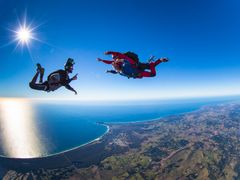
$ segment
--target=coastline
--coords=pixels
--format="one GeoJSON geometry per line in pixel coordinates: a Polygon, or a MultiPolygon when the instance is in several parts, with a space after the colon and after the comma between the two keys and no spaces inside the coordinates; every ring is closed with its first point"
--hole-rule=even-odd
{"type": "MultiPolygon", "coordinates": [[[[110,123],[108,119],[102,123],[96,122],[97,118],[95,121],[95,124],[98,124],[106,126],[108,124],[130,124],[147,122],[156,121],[166,118],[169,116],[174,116],[188,113],[196,111],[203,107],[205,105],[201,103],[203,102],[194,102],[193,105],[195,106],[189,106],[188,104],[185,108],[185,106],[182,108],[171,110],[172,109],[168,107],[166,112],[165,108],[162,113],[157,113],[151,116],[140,116],[136,118],[133,116],[125,116],[125,118],[122,118],[114,119],[114,116],[111,116],[110,121],[110,123]],[[168,111],[169,109],[172,111],[168,111]]],[[[109,129],[109,127],[108,126],[106,131],[104,131],[104,129],[96,136],[92,138],[89,138],[89,136],[86,136],[86,138],[78,136],[78,138],[74,137],[75,139],[75,144],[72,144],[68,147],[63,147],[57,146],[53,151],[49,152],[47,150],[39,155],[32,157],[26,157],[29,158],[42,158],[55,155],[62,153],[64,153],[75,149],[92,143],[101,139],[104,135],[108,133],[109,129]],[[86,142],[81,142],[83,139],[86,142]],[[78,145],[79,140],[80,142],[78,145]]],[[[16,158],[23,158],[21,157],[10,157],[6,155],[2,154],[4,155],[0,155],[1,157],[16,158]]],[[[207,104],[216,104],[216,102],[207,102],[207,104]]],[[[180,102],[176,103],[179,104],[180,102]]],[[[156,111],[158,111],[157,108],[156,111]]],[[[48,148],[51,149],[51,148],[52,147],[48,148]]]]}
{"type": "Polygon", "coordinates": [[[175,116],[187,113],[190,113],[198,110],[202,108],[202,107],[203,106],[199,107],[194,110],[192,110],[184,112],[178,113],[174,113],[170,115],[162,116],[151,119],[135,121],[131,121],[121,122],[122,121],[114,122],[95,122],[95,124],[98,124],[106,127],[107,128],[105,132],[101,135],[94,139],[87,142],[65,150],[54,153],[44,155],[36,157],[23,158],[19,157],[10,157],[2,155],[0,155],[0,158],[17,159],[32,159],[41,158],[45,158],[62,154],[62,153],[66,153],[70,151],[75,150],[82,147],[86,146],[101,140],[105,135],[107,135],[110,129],[109,125],[124,125],[140,123],[145,123],[150,122],[159,121],[162,119],[166,118],[170,116],[175,116]]]}
{"type": "MultiPolygon", "coordinates": [[[[186,176],[193,173],[198,169],[200,174],[201,168],[197,168],[201,162],[201,166],[205,166],[209,172],[213,172],[204,162],[208,161],[212,163],[211,156],[202,156],[202,152],[211,153],[212,148],[219,146],[220,149],[225,142],[230,142],[234,145],[238,130],[237,125],[240,112],[240,104],[229,103],[225,104],[221,103],[217,105],[204,106],[198,110],[178,115],[170,116],[153,121],[132,123],[116,124],[103,124],[109,127],[108,132],[99,139],[85,145],[63,153],[42,158],[22,159],[0,158],[1,165],[7,172],[5,176],[9,178],[18,176],[19,172],[23,176],[30,177],[34,175],[41,177],[57,177],[61,179],[61,177],[80,179],[89,179],[88,175],[97,177],[99,172],[104,177],[111,177],[115,176],[121,178],[126,176],[125,172],[139,173],[143,171],[148,176],[149,167],[155,167],[150,170],[157,177],[161,171],[161,177],[168,177],[170,171],[166,171],[170,169],[180,173],[173,176],[181,175],[181,168],[189,169],[188,164],[191,162],[197,166],[191,166],[191,171],[186,176]],[[226,136],[230,132],[234,132],[235,136],[226,136]],[[223,140],[230,137],[231,141],[223,140]],[[224,137],[220,142],[218,139],[224,137]],[[140,163],[141,169],[138,168],[140,163]],[[225,123],[224,127],[221,123],[225,123]]],[[[238,151],[230,150],[225,152],[237,155],[238,151]]],[[[225,146],[231,148],[232,146],[225,146]]],[[[134,174],[127,174],[129,176],[134,174]]]]}
{"type": "MultiPolygon", "coordinates": [[[[82,147],[90,144],[101,140],[109,131],[110,129],[109,125],[108,125],[104,123],[100,124],[104,126],[107,128],[105,132],[100,136],[90,141],[75,147],[62,151],[56,153],[50,154],[44,156],[36,157],[25,158],[11,157],[6,156],[2,155],[0,155],[0,158],[17,159],[29,159],[44,158],[54,156],[59,155],[63,153],[66,153],[70,151],[75,150],[82,147]]],[[[100,123],[95,123],[98,124],[100,123]]]]}
{"type": "Polygon", "coordinates": [[[79,151],[83,151],[84,152],[86,148],[93,146],[96,144],[101,143],[101,142],[108,134],[110,130],[110,125],[108,125],[104,123],[100,124],[104,126],[107,128],[104,134],[99,137],[98,137],[91,141],[76,147],[57,153],[41,157],[23,158],[17,158],[4,156],[0,155],[0,168],[3,168],[2,169],[0,173],[0,178],[1,176],[1,172],[3,172],[8,170],[6,169],[18,170],[27,168],[28,169],[33,170],[41,168],[50,168],[52,169],[62,167],[67,167],[72,166],[72,162],[69,159],[68,155],[77,153],[77,155],[79,151]]]}
{"type": "Polygon", "coordinates": [[[108,134],[111,129],[110,130],[110,125],[130,125],[139,124],[152,123],[160,121],[165,119],[169,117],[176,116],[186,115],[190,113],[198,112],[205,108],[218,105],[224,104],[228,104],[229,102],[227,103],[223,103],[207,105],[203,105],[198,108],[194,110],[189,111],[180,113],[174,113],[170,115],[163,116],[147,120],[134,121],[120,122],[97,122],[95,123],[106,127],[107,128],[105,132],[100,136],[90,141],[77,146],[72,148],[55,153],[50,154],[37,157],[24,158],[14,157],[10,157],[2,155],[0,155],[0,158],[13,159],[25,160],[26,159],[36,159],[47,158],[60,155],[66,153],[73,151],[78,149],[101,141],[104,136],[108,135],[108,134]]]}
{"type": "MultiPolygon", "coordinates": [[[[4,156],[0,155],[0,161],[2,162],[7,161],[6,165],[12,167],[12,163],[16,162],[17,160],[17,165],[19,161],[22,166],[28,165],[33,163],[30,161],[49,161],[48,159],[50,159],[50,161],[53,161],[52,159],[66,159],[65,155],[70,154],[74,154],[89,147],[93,146],[96,144],[101,143],[103,142],[105,137],[107,138],[111,138],[112,134],[110,132],[114,129],[116,129],[112,127],[119,126],[137,125],[139,124],[158,123],[158,122],[173,116],[178,116],[199,111],[206,106],[202,106],[198,108],[192,111],[191,111],[169,115],[152,119],[141,121],[121,122],[112,123],[110,122],[104,123],[106,122],[96,122],[96,123],[104,126],[107,128],[104,134],[94,139],[93,140],[76,147],[63,151],[57,153],[51,154],[45,156],[28,158],[17,158],[4,156]]],[[[52,168],[58,167],[60,166],[54,164],[52,168]]],[[[16,168],[19,165],[14,167],[16,168]]]]}
{"type": "MultiPolygon", "coordinates": [[[[81,145],[61,152],[48,155],[40,157],[26,158],[17,158],[2,156],[0,156],[0,160],[6,167],[10,167],[14,169],[17,169],[21,167],[21,166],[30,168],[31,169],[35,169],[42,168],[46,166],[50,168],[57,168],[62,167],[71,166],[72,164],[69,159],[81,159],[81,153],[85,154],[87,152],[83,152],[86,150],[98,144],[105,143],[103,142],[107,139],[112,139],[113,134],[118,132],[112,132],[117,129],[115,127],[119,128],[119,127],[131,125],[136,125],[136,126],[140,124],[145,125],[151,123],[158,123],[159,121],[163,121],[171,117],[177,117],[186,114],[197,112],[201,110],[201,109],[205,107],[211,106],[213,105],[205,105],[207,106],[202,106],[192,111],[180,113],[169,115],[165,117],[161,117],[143,121],[121,122],[113,123],[97,122],[95,123],[100,124],[107,127],[107,129],[105,133],[101,136],[91,141],[81,145]],[[52,164],[51,163],[51,162],[60,161],[60,163],[54,163],[52,164]],[[69,158],[68,156],[78,157],[76,158],[69,158]],[[38,165],[39,162],[39,164],[43,163],[45,165],[38,165]],[[48,164],[51,164],[49,167],[49,165],[48,164]],[[14,164],[13,166],[11,165],[14,164]]],[[[82,167],[87,167],[87,165],[83,165],[82,167]]],[[[88,164],[92,164],[91,162],[89,163],[85,163],[88,164]]]]}

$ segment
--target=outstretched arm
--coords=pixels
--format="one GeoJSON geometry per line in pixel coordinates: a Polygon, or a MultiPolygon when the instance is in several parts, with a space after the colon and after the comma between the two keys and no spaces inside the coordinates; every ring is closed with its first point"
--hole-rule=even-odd
{"type": "Polygon", "coordinates": [[[77,91],[72,88],[68,83],[66,86],[65,84],[65,88],[69,90],[74,92],[75,94],[76,95],[77,95],[77,91]]]}
{"type": "Polygon", "coordinates": [[[96,59],[100,62],[102,62],[106,64],[112,64],[112,62],[115,62],[110,60],[105,60],[98,58],[96,59]]]}
{"type": "Polygon", "coordinates": [[[106,73],[118,74],[118,72],[114,70],[107,70],[106,73]]]}
{"type": "Polygon", "coordinates": [[[119,74],[128,78],[130,78],[130,77],[120,72],[120,73],[114,70],[107,70],[106,73],[119,74]]]}
{"type": "Polygon", "coordinates": [[[130,62],[130,64],[136,64],[136,62],[127,56],[121,53],[112,51],[108,51],[104,53],[107,55],[111,55],[110,54],[114,56],[116,56],[120,59],[124,59],[130,62]]]}
{"type": "Polygon", "coordinates": [[[74,77],[67,79],[69,80],[64,79],[63,82],[63,84],[64,86],[68,84],[73,80],[77,80],[78,72],[77,74],[73,76],[74,77]]]}
{"type": "Polygon", "coordinates": [[[72,80],[76,80],[77,78],[77,74],[71,78],[70,79],[67,72],[63,70],[59,70],[58,72],[60,76],[60,80],[59,83],[67,89],[72,91],[75,92],[76,95],[77,93],[69,84],[72,80]]]}

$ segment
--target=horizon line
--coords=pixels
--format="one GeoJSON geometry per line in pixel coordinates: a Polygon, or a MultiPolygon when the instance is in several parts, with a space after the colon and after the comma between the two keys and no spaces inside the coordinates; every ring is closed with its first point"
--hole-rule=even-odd
{"type": "Polygon", "coordinates": [[[150,101],[169,100],[181,100],[196,99],[207,98],[211,98],[232,97],[240,96],[240,94],[233,94],[229,95],[229,94],[227,95],[214,95],[216,96],[210,95],[194,96],[190,96],[182,97],[184,96],[166,97],[148,98],[144,98],[120,99],[89,99],[71,98],[45,98],[38,97],[34,98],[30,97],[0,97],[0,100],[13,99],[19,100],[23,100],[42,101],[66,101],[85,102],[110,102],[115,101],[119,102],[124,101],[122,102],[131,101],[150,101]]]}

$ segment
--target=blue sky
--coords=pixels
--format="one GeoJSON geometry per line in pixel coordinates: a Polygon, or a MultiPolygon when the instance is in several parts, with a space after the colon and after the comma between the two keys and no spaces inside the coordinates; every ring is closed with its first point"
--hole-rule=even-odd
{"type": "Polygon", "coordinates": [[[195,96],[211,96],[240,94],[240,61],[240,13],[240,3],[236,0],[204,0],[200,1],[190,0],[171,0],[167,1],[159,0],[85,0],[74,1],[70,0],[66,1],[46,0],[38,1],[22,0],[24,1],[0,0],[0,9],[0,97],[64,98],[85,99],[142,99],[169,98],[195,96]],[[123,52],[131,50],[137,53],[142,61],[146,61],[151,54],[160,57],[170,57],[170,63],[160,64],[157,68],[157,76],[153,78],[137,79],[129,79],[115,75],[108,74],[104,72],[112,67],[95,61],[97,57],[108,59],[103,53],[108,50],[123,52]],[[79,79],[70,84],[79,92],[77,96],[63,88],[58,91],[49,93],[35,91],[29,88],[28,84],[35,72],[35,63],[40,62],[45,68],[47,74],[62,67],[68,57],[74,58],[76,62],[74,73],[79,73],[79,79]],[[34,32],[35,36],[43,42],[31,41],[28,50],[25,46],[16,48],[16,42],[6,46],[12,39],[13,34],[9,29],[18,29],[18,18],[21,23],[25,15],[28,23],[38,27],[34,32]]]}

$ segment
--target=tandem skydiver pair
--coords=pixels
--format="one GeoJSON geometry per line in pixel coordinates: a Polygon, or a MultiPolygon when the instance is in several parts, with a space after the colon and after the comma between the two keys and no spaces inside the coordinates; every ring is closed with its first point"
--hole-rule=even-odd
{"type": "Polygon", "coordinates": [[[109,70],[105,72],[109,73],[118,74],[125,76],[129,78],[135,78],[152,77],[156,76],[156,71],[155,67],[161,63],[164,62],[168,62],[168,58],[160,58],[155,61],[154,62],[154,57],[150,58],[147,63],[143,63],[139,61],[138,55],[134,53],[129,51],[125,53],[114,52],[112,51],[108,51],[104,53],[107,55],[112,55],[112,60],[104,60],[100,58],[97,60],[106,64],[110,64],[113,66],[114,70],[109,70]],[[151,71],[146,71],[146,70],[150,70],[151,71]]]}
{"type": "MultiPolygon", "coordinates": [[[[147,63],[143,63],[139,61],[138,55],[134,53],[129,51],[125,53],[121,53],[112,51],[108,51],[104,53],[107,55],[112,55],[112,60],[104,60],[98,57],[97,60],[106,64],[111,64],[115,70],[106,70],[107,73],[119,74],[128,78],[135,78],[152,77],[156,76],[156,66],[163,62],[168,62],[168,58],[160,58],[155,61],[153,56],[149,59],[147,63]]],[[[72,80],[77,80],[77,74],[70,78],[69,79],[69,74],[72,73],[75,62],[72,58],[68,58],[64,66],[64,70],[61,69],[51,73],[48,77],[46,81],[43,82],[43,78],[45,69],[38,63],[37,66],[37,71],[32,80],[29,84],[30,88],[37,90],[49,92],[54,91],[63,86],[67,89],[74,92],[77,96],[77,91],[69,85],[72,80]],[[40,81],[37,83],[38,76],[40,81]]]]}

